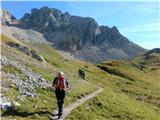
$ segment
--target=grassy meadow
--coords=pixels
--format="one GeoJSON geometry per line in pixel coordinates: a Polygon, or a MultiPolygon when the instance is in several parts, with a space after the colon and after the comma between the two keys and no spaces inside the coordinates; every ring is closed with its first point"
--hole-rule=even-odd
{"type": "MultiPolygon", "coordinates": [[[[23,53],[13,48],[7,46],[5,43],[9,41],[16,42],[16,41],[6,36],[1,35],[1,43],[2,41],[1,52],[2,56],[5,56],[15,61],[30,68],[34,72],[40,75],[47,80],[52,84],[54,76],[55,78],[58,71],[64,71],[66,79],[69,80],[70,87],[67,93],[65,102],[65,106],[90,93],[91,93],[97,89],[97,86],[104,88],[104,91],[94,98],[88,101],[84,104],[70,113],[66,120],[133,120],[160,120],[160,86],[159,69],[153,70],[147,67],[141,69],[134,64],[130,62],[118,61],[106,61],[100,64],[95,65],[85,62],[78,60],[72,60],[64,59],[54,48],[49,45],[45,43],[41,43],[26,41],[18,40],[23,44],[32,50],[36,50],[38,54],[42,55],[47,62],[47,64],[39,62],[23,53]],[[77,70],[83,68],[86,72],[86,79],[84,80],[78,77],[77,70]]],[[[21,104],[20,109],[14,113],[7,113],[6,111],[2,111],[2,115],[4,115],[5,120],[9,119],[26,120],[32,120],[30,119],[39,120],[48,120],[50,113],[56,109],[56,99],[54,93],[54,89],[49,88],[47,89],[37,89],[38,96],[34,98],[26,97],[19,97],[17,88],[11,85],[10,81],[5,78],[1,79],[2,86],[8,87],[8,91],[3,93],[11,100],[16,100],[21,104]]],[[[1,70],[7,73],[17,74],[22,80],[25,79],[21,71],[16,68],[12,66],[3,66],[1,70]]]]}

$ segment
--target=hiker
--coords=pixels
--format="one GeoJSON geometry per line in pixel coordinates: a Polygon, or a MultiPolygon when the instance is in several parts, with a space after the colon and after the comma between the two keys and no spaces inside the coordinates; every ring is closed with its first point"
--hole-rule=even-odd
{"type": "Polygon", "coordinates": [[[85,71],[81,69],[79,69],[78,72],[79,77],[82,77],[80,78],[85,79],[85,71]]]}
{"type": "Polygon", "coordinates": [[[56,75],[58,75],[54,80],[52,86],[53,87],[55,87],[55,92],[57,100],[58,108],[58,117],[60,120],[61,115],[62,117],[63,111],[63,105],[65,96],[65,92],[66,88],[68,88],[69,87],[68,82],[64,77],[64,73],[62,72],[58,72],[58,74],[56,75]]]}

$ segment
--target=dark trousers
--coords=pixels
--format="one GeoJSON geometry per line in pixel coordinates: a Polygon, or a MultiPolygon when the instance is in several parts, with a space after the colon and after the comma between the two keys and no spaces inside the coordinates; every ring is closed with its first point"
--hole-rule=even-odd
{"type": "Polygon", "coordinates": [[[57,100],[58,108],[58,114],[59,116],[62,115],[63,110],[63,106],[65,95],[65,91],[63,90],[56,89],[55,92],[57,100]]]}

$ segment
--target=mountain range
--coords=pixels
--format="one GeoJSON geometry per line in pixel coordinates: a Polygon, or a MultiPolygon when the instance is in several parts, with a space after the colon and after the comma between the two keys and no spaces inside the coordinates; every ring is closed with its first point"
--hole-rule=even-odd
{"type": "Polygon", "coordinates": [[[101,62],[105,60],[113,59],[117,59],[124,60],[132,58],[137,55],[146,51],[147,50],[130,41],[126,37],[121,34],[116,26],[110,28],[107,26],[100,26],[93,18],[87,17],[83,17],[71,15],[67,12],[63,13],[59,10],[54,8],[49,8],[45,6],[39,9],[35,8],[32,9],[30,14],[26,13],[21,19],[17,20],[12,14],[2,8],[1,13],[2,11],[1,25],[6,28],[1,31],[12,33],[15,37],[24,39],[24,36],[28,36],[25,39],[41,41],[47,41],[51,43],[54,48],[65,51],[71,53],[75,57],[81,60],[87,61],[93,63],[97,63],[101,62]]]}

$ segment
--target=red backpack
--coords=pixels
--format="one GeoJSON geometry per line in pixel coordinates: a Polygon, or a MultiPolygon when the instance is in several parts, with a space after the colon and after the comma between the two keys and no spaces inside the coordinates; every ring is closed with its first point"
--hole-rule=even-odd
{"type": "Polygon", "coordinates": [[[58,76],[57,85],[56,83],[56,88],[61,89],[59,90],[64,90],[65,86],[65,80],[63,76],[59,77],[58,76]]]}

